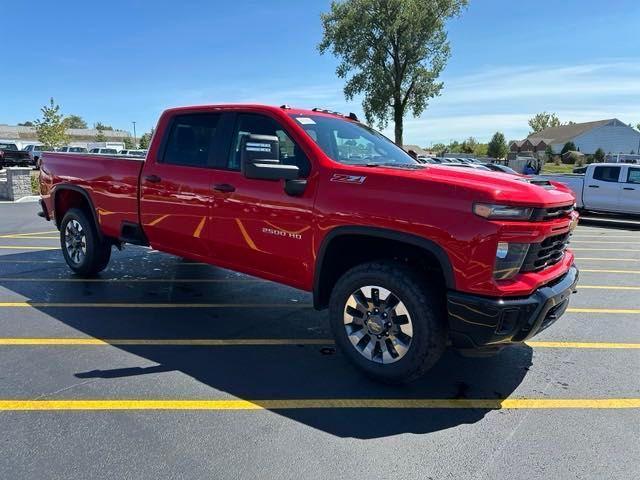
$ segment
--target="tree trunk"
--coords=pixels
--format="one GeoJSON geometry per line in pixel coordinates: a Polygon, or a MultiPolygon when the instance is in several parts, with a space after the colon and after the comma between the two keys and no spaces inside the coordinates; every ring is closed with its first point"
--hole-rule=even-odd
{"type": "Polygon", "coordinates": [[[403,146],[403,110],[401,105],[396,104],[394,107],[394,112],[395,134],[395,141],[396,145],[402,148],[403,146]]]}

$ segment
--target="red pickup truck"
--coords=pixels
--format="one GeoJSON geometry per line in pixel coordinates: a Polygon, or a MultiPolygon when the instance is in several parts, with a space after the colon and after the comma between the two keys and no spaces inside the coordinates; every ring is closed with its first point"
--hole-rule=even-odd
{"type": "Polygon", "coordinates": [[[63,255],[70,268],[79,275],[93,275],[107,267],[113,246],[132,243],[253,275],[312,292],[316,309],[329,308],[330,325],[338,345],[354,364],[376,379],[401,383],[418,377],[436,362],[447,345],[475,354],[494,354],[506,345],[522,343],[561,317],[578,280],[573,254],[566,248],[577,219],[573,194],[563,185],[506,174],[420,164],[386,138],[350,116],[317,109],[307,110],[256,105],[221,105],[169,109],[161,115],[146,159],[50,152],[44,155],[40,179],[42,215],[59,227],[63,255]]]}

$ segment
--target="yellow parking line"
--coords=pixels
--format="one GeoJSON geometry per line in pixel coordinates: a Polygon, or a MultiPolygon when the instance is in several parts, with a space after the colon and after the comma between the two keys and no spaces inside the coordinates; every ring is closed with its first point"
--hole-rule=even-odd
{"type": "Polygon", "coordinates": [[[9,235],[5,235],[0,237],[1,238],[13,239],[26,240],[32,240],[53,239],[58,240],[61,238],[57,236],[36,236],[38,237],[31,236],[9,235]]]}
{"type": "Polygon", "coordinates": [[[579,284],[577,289],[593,289],[616,290],[640,290],[640,286],[620,286],[598,285],[585,285],[579,284]]]}
{"type": "Polygon", "coordinates": [[[606,273],[627,274],[640,274],[640,270],[628,270],[606,269],[582,269],[581,267],[580,272],[582,273],[586,272],[591,273],[606,273]]]}
{"type": "MultiPolygon", "coordinates": [[[[327,338],[312,339],[288,338],[267,339],[263,338],[247,339],[214,339],[208,338],[194,339],[104,339],[86,337],[88,338],[0,338],[0,346],[132,346],[257,346],[330,345],[334,344],[333,339],[327,338]]],[[[526,341],[526,345],[535,348],[563,348],[586,349],[640,349],[640,343],[590,342],[544,341],[526,341]]]]}
{"type": "Polygon", "coordinates": [[[566,311],[570,313],[595,313],[618,314],[640,314],[640,309],[615,309],[593,308],[568,308],[566,311]]]}
{"type": "Polygon", "coordinates": [[[50,282],[93,283],[116,283],[120,282],[125,283],[228,283],[252,283],[267,282],[265,280],[249,278],[219,279],[169,279],[147,278],[57,278],[32,278],[10,277],[0,277],[0,282],[41,282],[46,283],[50,282]]]}
{"type": "Polygon", "coordinates": [[[307,409],[351,409],[355,408],[398,409],[633,409],[640,408],[640,398],[604,398],[584,399],[562,398],[555,399],[547,398],[468,399],[392,399],[360,398],[346,399],[329,398],[325,399],[280,399],[246,400],[241,399],[227,400],[17,400],[0,400],[0,411],[58,411],[81,410],[204,410],[264,410],[307,409]]]}
{"type": "MultiPolygon", "coordinates": [[[[27,237],[29,237],[37,235],[43,235],[48,234],[59,233],[57,229],[54,231],[33,232],[27,233],[15,233],[0,235],[0,238],[27,237]]],[[[54,237],[57,238],[59,237],[54,237]]]]}
{"type": "Polygon", "coordinates": [[[570,244],[578,243],[607,244],[616,244],[627,245],[630,243],[627,241],[611,241],[589,240],[575,240],[571,239],[570,244]]]}
{"type": "Polygon", "coordinates": [[[640,249],[624,248],[615,249],[605,248],[585,248],[581,247],[575,248],[569,247],[573,251],[596,251],[617,252],[640,252],[640,249]]]}
{"type": "Polygon", "coordinates": [[[576,238],[580,239],[587,238],[627,238],[640,239],[640,234],[636,235],[613,235],[603,234],[599,235],[581,234],[574,234],[571,239],[576,238]]]}
{"type": "Polygon", "coordinates": [[[0,346],[105,346],[112,345],[117,346],[121,345],[136,346],[274,346],[297,345],[330,345],[335,342],[331,339],[289,339],[285,338],[275,339],[109,339],[87,338],[0,338],[0,346]]]}
{"type": "Polygon", "coordinates": [[[37,308],[151,308],[155,309],[196,308],[307,308],[313,306],[310,304],[303,303],[267,304],[259,304],[205,303],[77,303],[73,302],[67,303],[43,302],[23,302],[0,302],[0,308],[26,308],[30,307],[37,308]]]}
{"type": "Polygon", "coordinates": [[[585,349],[640,349],[640,343],[625,343],[603,342],[575,342],[553,341],[527,341],[526,344],[531,347],[536,348],[562,348],[585,349]]]}
{"type": "Polygon", "coordinates": [[[618,258],[596,257],[576,257],[575,260],[584,261],[611,261],[634,262],[640,262],[640,259],[634,258],[618,258]]]}
{"type": "Polygon", "coordinates": [[[22,246],[10,245],[12,246],[6,245],[2,245],[1,244],[0,249],[6,249],[27,250],[59,250],[60,248],[61,247],[34,246],[22,246]]]}

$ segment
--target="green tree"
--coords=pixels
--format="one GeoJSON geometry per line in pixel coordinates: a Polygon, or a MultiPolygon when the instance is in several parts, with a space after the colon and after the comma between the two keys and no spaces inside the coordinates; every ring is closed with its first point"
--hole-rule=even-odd
{"type": "Polygon", "coordinates": [[[547,128],[560,126],[561,122],[555,113],[547,113],[546,111],[538,114],[528,120],[528,123],[532,130],[530,133],[536,133],[541,131],[547,128]]]}
{"type": "Polygon", "coordinates": [[[83,118],[78,115],[70,115],[65,117],[63,121],[65,125],[65,128],[84,129],[89,128],[86,122],[83,118]]]}
{"type": "Polygon", "coordinates": [[[473,154],[478,144],[478,142],[474,137],[470,137],[468,138],[462,142],[461,147],[462,153],[473,154]]]}
{"type": "Polygon", "coordinates": [[[98,122],[94,124],[94,128],[96,129],[106,131],[104,130],[112,131],[114,130],[112,126],[104,124],[102,122],[98,122]]]}
{"type": "Polygon", "coordinates": [[[640,124],[639,122],[636,126],[636,129],[639,130],[640,130],[640,124]]]}
{"type": "Polygon", "coordinates": [[[139,140],[139,148],[142,149],[148,149],[154,132],[154,130],[152,127],[151,131],[142,135],[139,140]]]}
{"type": "Polygon", "coordinates": [[[26,122],[16,124],[19,126],[22,126],[31,127],[35,126],[34,122],[30,121],[26,121],[26,122]]]}
{"type": "Polygon", "coordinates": [[[452,140],[448,145],[447,148],[447,152],[452,153],[462,153],[462,144],[456,140],[452,140]]]}
{"type": "Polygon", "coordinates": [[[605,153],[603,149],[601,148],[599,148],[595,151],[594,156],[595,161],[601,163],[605,161],[605,153]]]}
{"type": "Polygon", "coordinates": [[[430,145],[432,146],[428,149],[434,152],[439,156],[440,156],[446,152],[447,147],[442,143],[437,143],[432,145],[430,145]]]}
{"type": "Polygon", "coordinates": [[[567,141],[569,142],[566,142],[561,151],[561,155],[564,155],[566,152],[571,151],[578,151],[578,150],[576,146],[572,141],[567,141]]]}
{"type": "Polygon", "coordinates": [[[506,156],[508,151],[508,147],[503,133],[497,131],[493,136],[488,144],[487,152],[488,156],[493,158],[500,159],[506,156]]]}
{"type": "Polygon", "coordinates": [[[363,95],[363,109],[368,123],[384,128],[391,117],[395,125],[395,144],[403,146],[403,119],[408,110],[416,117],[425,110],[430,99],[440,94],[444,83],[436,81],[450,56],[450,50],[445,27],[447,20],[458,15],[467,4],[468,0],[347,0],[342,2],[333,1],[329,13],[322,14],[323,38],[318,47],[322,54],[329,51],[341,60],[335,72],[339,77],[347,79],[344,89],[345,96],[349,101],[357,95],[363,95]]]}
{"type": "Polygon", "coordinates": [[[106,141],[106,137],[104,133],[105,130],[104,125],[98,122],[94,127],[97,131],[96,136],[95,134],[94,140],[97,142],[104,142],[106,141]]]}
{"type": "Polygon", "coordinates": [[[132,137],[128,137],[128,136],[123,138],[123,142],[125,147],[125,149],[135,149],[136,147],[132,137]]]}
{"type": "Polygon", "coordinates": [[[475,148],[473,153],[477,156],[487,156],[488,154],[488,144],[486,143],[478,143],[475,148]]]}
{"type": "Polygon", "coordinates": [[[63,116],[60,112],[60,106],[55,103],[52,97],[48,105],[41,107],[42,117],[34,122],[38,139],[47,149],[58,147],[64,145],[68,141],[63,120],[63,116]]]}
{"type": "Polygon", "coordinates": [[[547,161],[551,161],[553,158],[554,154],[553,149],[551,146],[552,145],[547,145],[544,152],[547,158],[547,161]]]}

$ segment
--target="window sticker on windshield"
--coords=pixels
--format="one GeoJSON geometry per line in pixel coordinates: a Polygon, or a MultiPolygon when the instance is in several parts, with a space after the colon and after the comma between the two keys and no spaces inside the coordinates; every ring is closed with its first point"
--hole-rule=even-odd
{"type": "Polygon", "coordinates": [[[296,117],[296,120],[303,125],[311,125],[316,123],[313,119],[306,117],[296,117]]]}

